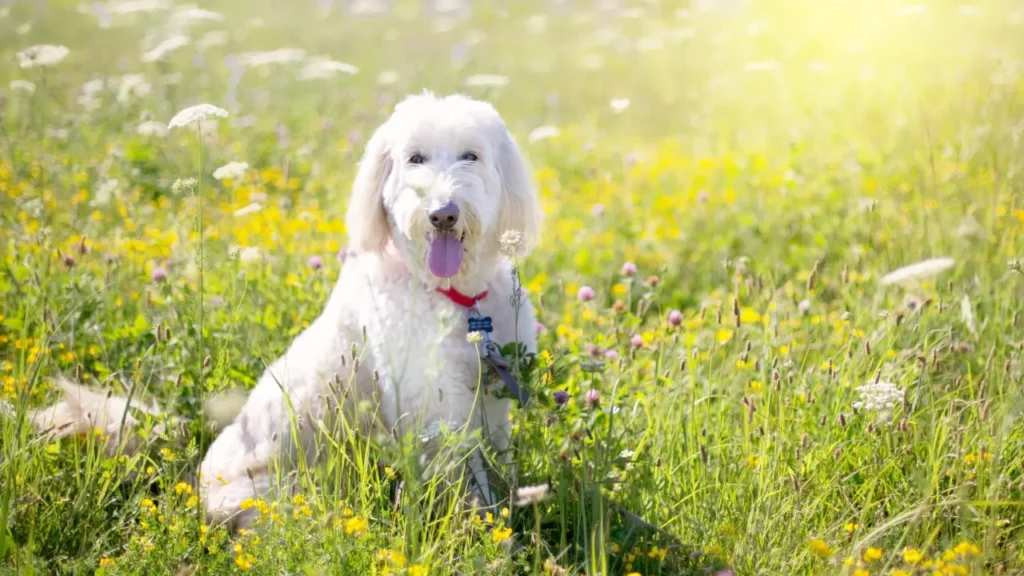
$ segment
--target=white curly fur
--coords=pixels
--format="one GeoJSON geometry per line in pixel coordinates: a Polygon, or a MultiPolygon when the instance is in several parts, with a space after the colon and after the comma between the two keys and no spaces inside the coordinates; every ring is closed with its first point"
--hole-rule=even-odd
{"type": "MultiPolygon", "coordinates": [[[[200,491],[211,521],[229,521],[236,527],[248,525],[255,510],[240,511],[240,503],[281,488],[276,479],[286,477],[300,459],[315,460],[319,429],[333,430],[337,405],[366,434],[374,422],[400,434],[437,427],[440,421],[475,430],[487,423],[483,436],[499,454],[507,449],[510,434],[509,401],[476,391],[480,379],[477,349],[466,340],[468,311],[434,290],[449,285],[464,294],[489,293],[477,307],[483,315],[493,317],[494,340],[502,344],[518,339],[531,351],[536,351],[535,315],[529,302],[524,298],[517,318],[510,301],[513,289],[510,264],[499,254],[499,238],[507,229],[522,232],[526,251],[535,245],[540,227],[540,208],[526,162],[496,110],[489,104],[458,95],[439,97],[426,93],[403,100],[369,142],[354,183],[346,221],[351,251],[323,313],[295,339],[286,353],[266,370],[233,423],[221,432],[201,463],[200,491]],[[449,279],[436,278],[426,267],[430,233],[428,211],[453,200],[462,211],[455,232],[464,236],[465,255],[458,273],[449,279]],[[359,370],[352,374],[353,362],[341,362],[355,345],[359,370]],[[416,152],[430,160],[416,166],[407,160],[416,152]],[[354,409],[364,400],[376,409],[369,414],[354,409]],[[479,158],[472,162],[458,160],[468,150],[479,158]]],[[[478,452],[468,461],[483,504],[494,504],[478,452]]]]}

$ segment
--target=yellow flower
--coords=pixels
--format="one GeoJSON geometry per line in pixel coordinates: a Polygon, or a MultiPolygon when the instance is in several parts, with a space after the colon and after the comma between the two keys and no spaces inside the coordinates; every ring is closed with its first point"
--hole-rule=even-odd
{"type": "Polygon", "coordinates": [[[969,556],[979,556],[981,553],[980,549],[975,545],[965,541],[963,541],[953,548],[953,552],[957,555],[962,557],[969,556]]]}
{"type": "Polygon", "coordinates": [[[853,571],[852,575],[855,576],[869,576],[869,571],[865,569],[858,568],[853,571]]]}
{"type": "Polygon", "coordinates": [[[235,563],[238,568],[244,571],[250,570],[255,562],[255,557],[250,554],[238,554],[235,559],[235,563]]]}
{"type": "Polygon", "coordinates": [[[492,541],[496,543],[502,543],[506,541],[510,538],[512,533],[512,529],[507,527],[496,527],[492,532],[492,541]]]}
{"type": "Polygon", "coordinates": [[[107,557],[102,557],[99,562],[99,568],[112,568],[116,566],[116,563],[114,559],[107,557]]]}
{"type": "Polygon", "coordinates": [[[510,514],[509,510],[507,507],[503,507],[500,512],[500,516],[504,519],[508,519],[510,514]]]}
{"type": "Polygon", "coordinates": [[[307,502],[302,494],[295,494],[292,499],[292,503],[296,506],[301,506],[307,502]]]}
{"type": "Polygon", "coordinates": [[[186,505],[189,507],[195,507],[199,504],[199,499],[197,495],[193,495],[187,500],[186,505]]]}
{"type": "Polygon", "coordinates": [[[829,545],[819,538],[812,538],[809,543],[810,548],[814,554],[822,558],[830,558],[833,554],[833,550],[829,545]]]}
{"type": "Polygon", "coordinates": [[[408,576],[427,576],[428,572],[428,568],[424,566],[418,564],[414,564],[409,567],[407,571],[408,576]]]}
{"type": "Polygon", "coordinates": [[[252,508],[256,505],[255,501],[251,498],[247,498],[238,505],[241,510],[246,510],[252,508]]]}
{"type": "Polygon", "coordinates": [[[192,494],[193,491],[191,486],[184,482],[180,482],[175,485],[175,493],[179,495],[184,494],[182,493],[192,494]]]}
{"type": "Polygon", "coordinates": [[[177,458],[174,452],[168,448],[164,447],[165,448],[161,448],[160,452],[163,459],[169,461],[173,461],[177,458]]]}
{"type": "Polygon", "coordinates": [[[747,458],[747,464],[749,468],[754,469],[758,468],[759,461],[757,455],[749,455],[747,458]]]}
{"type": "Polygon", "coordinates": [[[911,548],[905,548],[903,552],[903,560],[909,564],[916,564],[922,561],[923,556],[920,552],[915,549],[911,548]]]}
{"type": "Polygon", "coordinates": [[[910,573],[904,570],[900,569],[894,569],[891,574],[891,576],[911,576],[910,573]]]}
{"type": "Polygon", "coordinates": [[[868,547],[865,551],[863,555],[864,560],[868,562],[876,561],[881,559],[883,555],[883,551],[880,549],[872,547],[868,547]]]}
{"type": "Polygon", "coordinates": [[[361,533],[367,530],[368,526],[368,522],[360,517],[356,516],[346,520],[344,523],[344,530],[347,535],[361,533]]]}
{"type": "Polygon", "coordinates": [[[627,574],[626,576],[642,576],[639,572],[635,572],[635,571],[627,574]]]}
{"type": "Polygon", "coordinates": [[[853,522],[849,522],[845,524],[844,529],[847,534],[851,534],[859,529],[859,525],[853,522]]]}
{"type": "Polygon", "coordinates": [[[733,331],[728,329],[722,328],[717,331],[716,336],[716,341],[721,344],[727,343],[733,336],[733,331]]]}

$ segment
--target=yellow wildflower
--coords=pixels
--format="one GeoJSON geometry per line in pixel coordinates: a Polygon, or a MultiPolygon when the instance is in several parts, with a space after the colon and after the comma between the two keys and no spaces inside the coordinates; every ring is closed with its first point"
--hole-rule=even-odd
{"type": "Polygon", "coordinates": [[[865,551],[863,555],[864,560],[868,562],[876,561],[881,559],[883,555],[883,551],[880,549],[872,547],[868,547],[865,551]]]}
{"type": "Polygon", "coordinates": [[[512,529],[507,527],[496,527],[492,532],[492,541],[496,543],[502,543],[510,539],[512,533],[512,529]]]}
{"type": "Polygon", "coordinates": [[[418,564],[414,564],[409,567],[407,571],[408,576],[426,576],[429,572],[427,567],[418,564]]]}
{"type": "Polygon", "coordinates": [[[183,482],[180,482],[175,485],[174,489],[176,494],[180,495],[184,493],[191,494],[193,491],[191,486],[187,483],[183,482]]]}
{"type": "Polygon", "coordinates": [[[915,549],[911,548],[905,548],[903,552],[903,560],[909,564],[916,564],[922,561],[923,556],[920,552],[915,549]]]}
{"type": "Polygon", "coordinates": [[[812,538],[809,543],[810,548],[814,554],[822,558],[830,558],[833,554],[833,550],[829,545],[819,538],[812,538]]]}
{"type": "Polygon", "coordinates": [[[104,556],[100,559],[99,564],[99,568],[112,568],[116,566],[115,560],[109,557],[104,556]]]}
{"type": "Polygon", "coordinates": [[[346,520],[344,523],[344,530],[347,535],[357,534],[366,531],[368,527],[368,522],[360,517],[356,516],[346,520]]]}

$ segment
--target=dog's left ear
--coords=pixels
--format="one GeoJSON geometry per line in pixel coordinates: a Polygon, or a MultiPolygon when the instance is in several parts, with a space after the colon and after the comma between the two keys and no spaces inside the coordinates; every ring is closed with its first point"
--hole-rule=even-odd
{"type": "Polygon", "coordinates": [[[522,234],[523,244],[520,252],[524,255],[530,252],[538,243],[542,221],[542,211],[528,162],[510,133],[505,129],[498,151],[497,169],[501,179],[502,193],[498,232],[499,236],[507,231],[517,231],[522,234]]]}

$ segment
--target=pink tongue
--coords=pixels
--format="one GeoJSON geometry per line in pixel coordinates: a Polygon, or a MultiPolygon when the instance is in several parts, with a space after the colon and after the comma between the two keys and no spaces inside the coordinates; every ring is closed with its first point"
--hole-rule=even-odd
{"type": "Polygon", "coordinates": [[[448,278],[457,274],[461,265],[463,257],[463,248],[462,243],[454,234],[444,233],[434,235],[429,247],[428,264],[430,270],[437,277],[448,278]]]}

